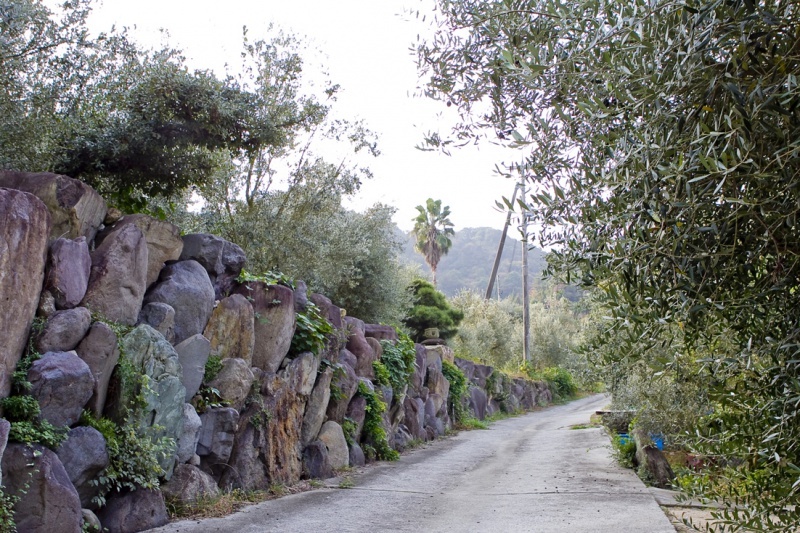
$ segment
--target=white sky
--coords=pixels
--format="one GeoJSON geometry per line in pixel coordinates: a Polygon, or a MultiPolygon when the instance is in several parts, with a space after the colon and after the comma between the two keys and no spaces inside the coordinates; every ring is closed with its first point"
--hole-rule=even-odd
{"type": "Polygon", "coordinates": [[[493,173],[496,164],[518,158],[515,151],[494,146],[456,150],[451,156],[417,150],[425,132],[432,130],[446,131],[453,116],[441,117],[439,113],[451,111],[439,103],[413,96],[418,83],[415,63],[409,49],[427,28],[422,22],[403,14],[406,8],[423,11],[430,8],[430,0],[307,0],[303,1],[245,0],[210,1],[206,0],[103,0],[95,9],[90,23],[98,32],[113,25],[129,27],[136,41],[148,47],[165,43],[160,28],[169,31],[168,44],[183,50],[190,68],[212,69],[223,76],[226,62],[233,68],[239,65],[243,26],[247,25],[249,39],[269,38],[268,26],[271,22],[280,28],[303,37],[310,43],[304,74],[310,76],[323,65],[332,82],[340,84],[343,89],[333,109],[337,117],[365,120],[367,126],[379,135],[380,158],[368,160],[375,177],[364,185],[349,206],[359,210],[380,201],[397,207],[395,222],[404,230],[411,229],[416,205],[424,204],[426,198],[440,199],[451,208],[456,229],[483,226],[502,228],[505,215],[496,211],[494,202],[513,191],[513,183],[493,173]],[[322,50],[323,57],[316,56],[314,49],[322,50]]]}

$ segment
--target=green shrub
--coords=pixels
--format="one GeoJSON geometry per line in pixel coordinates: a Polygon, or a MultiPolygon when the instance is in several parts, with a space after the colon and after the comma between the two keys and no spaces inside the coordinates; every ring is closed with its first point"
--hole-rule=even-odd
{"type": "Polygon", "coordinates": [[[398,341],[394,342],[389,340],[381,340],[382,352],[380,361],[382,365],[388,373],[389,384],[397,394],[401,393],[414,372],[416,363],[416,348],[413,342],[409,336],[399,331],[398,336],[398,341]]]}
{"type": "Polygon", "coordinates": [[[538,370],[530,365],[523,365],[522,370],[532,379],[545,381],[549,384],[554,400],[564,400],[572,398],[577,394],[578,390],[572,375],[568,370],[558,367],[550,367],[538,370]]]}
{"type": "Polygon", "coordinates": [[[81,421],[82,424],[94,428],[100,432],[106,440],[110,461],[109,466],[101,472],[93,482],[99,487],[99,494],[94,501],[100,506],[104,505],[106,496],[112,492],[118,492],[124,489],[134,490],[138,488],[155,489],[159,487],[159,478],[165,474],[159,463],[163,459],[174,452],[175,443],[173,439],[165,437],[154,439],[150,436],[139,434],[136,425],[127,423],[120,425],[106,418],[96,419],[89,411],[84,411],[81,421]]]}
{"type": "Polygon", "coordinates": [[[363,428],[363,437],[365,442],[364,451],[378,459],[393,461],[399,459],[399,455],[397,451],[391,448],[388,444],[387,436],[383,424],[382,415],[386,410],[386,404],[378,398],[377,394],[373,391],[363,381],[358,384],[358,394],[365,398],[366,402],[366,415],[363,428]]]}
{"type": "Polygon", "coordinates": [[[448,402],[448,406],[454,424],[460,425],[464,423],[467,417],[467,411],[464,405],[464,399],[468,391],[468,385],[465,374],[454,364],[447,361],[442,361],[442,373],[450,384],[448,402]]]}
{"type": "Polygon", "coordinates": [[[380,361],[374,361],[372,364],[375,375],[375,377],[373,380],[376,384],[384,386],[391,386],[391,376],[385,365],[380,361]]]}
{"type": "Polygon", "coordinates": [[[291,343],[289,352],[289,356],[293,357],[305,352],[310,352],[316,355],[320,354],[324,350],[328,340],[328,336],[333,332],[333,328],[329,322],[321,315],[318,307],[312,303],[309,303],[305,311],[296,313],[296,328],[291,343]]]}
{"type": "Polygon", "coordinates": [[[410,285],[408,290],[412,294],[413,304],[403,321],[406,326],[412,330],[414,339],[422,342],[424,331],[429,328],[437,328],[439,332],[439,337],[446,340],[456,334],[458,325],[464,317],[464,313],[449,304],[444,294],[439,291],[431,284],[425,280],[417,279],[410,285]]]}
{"type": "Polygon", "coordinates": [[[636,461],[635,457],[636,451],[636,445],[634,439],[631,437],[624,438],[619,435],[615,435],[612,441],[614,455],[620,465],[626,468],[634,468],[636,461]]]}

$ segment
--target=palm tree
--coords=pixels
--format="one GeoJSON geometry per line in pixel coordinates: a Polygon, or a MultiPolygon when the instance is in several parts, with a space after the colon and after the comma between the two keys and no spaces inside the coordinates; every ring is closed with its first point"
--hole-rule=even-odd
{"type": "Polygon", "coordinates": [[[428,198],[425,207],[420,205],[416,207],[420,214],[414,219],[415,225],[412,231],[416,238],[415,250],[424,255],[425,260],[432,270],[433,276],[433,285],[436,286],[436,272],[437,266],[442,256],[447,254],[452,245],[451,237],[454,236],[453,224],[448,218],[450,211],[449,205],[442,208],[442,201],[428,198]]]}

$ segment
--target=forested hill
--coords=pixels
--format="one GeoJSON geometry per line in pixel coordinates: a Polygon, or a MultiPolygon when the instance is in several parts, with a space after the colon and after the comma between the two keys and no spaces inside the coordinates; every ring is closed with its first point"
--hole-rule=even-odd
{"type": "MultiPolygon", "coordinates": [[[[441,260],[438,266],[437,276],[438,288],[450,297],[463,288],[485,292],[502,232],[497,229],[482,227],[480,228],[466,228],[456,232],[451,250],[441,260]]],[[[522,296],[522,246],[520,241],[512,237],[513,233],[509,231],[505,244],[494,292],[496,296],[499,287],[500,297],[513,295],[522,296]]],[[[404,260],[421,266],[421,271],[429,275],[430,269],[425,263],[422,255],[414,251],[414,237],[407,233],[402,256],[404,260]]],[[[538,248],[529,251],[529,273],[532,281],[538,278],[546,265],[544,252],[538,248]]]]}

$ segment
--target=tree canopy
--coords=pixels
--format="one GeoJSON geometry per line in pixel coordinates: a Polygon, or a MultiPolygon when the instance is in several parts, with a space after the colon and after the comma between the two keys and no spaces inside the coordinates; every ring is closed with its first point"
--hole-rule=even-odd
{"type": "Polygon", "coordinates": [[[528,180],[532,193],[524,200],[540,228],[539,244],[552,248],[552,271],[600,290],[611,317],[596,346],[613,341],[617,347],[605,362],[640,359],[656,345],[674,347],[649,361],[653,373],[679,369],[690,363],[710,386],[717,406],[705,423],[700,444],[708,444],[707,451],[736,459],[747,466],[730,473],[737,482],[711,488],[728,502],[747,503],[727,511],[732,524],[783,530],[800,525],[800,510],[787,505],[800,497],[800,380],[800,307],[797,303],[800,243],[797,215],[800,203],[800,93],[796,79],[800,71],[800,5],[792,1],[579,0],[566,4],[553,0],[439,0],[436,37],[418,46],[420,69],[427,80],[426,93],[460,109],[462,119],[450,137],[433,136],[431,142],[444,148],[491,136],[528,151],[514,169],[528,180]]]}

